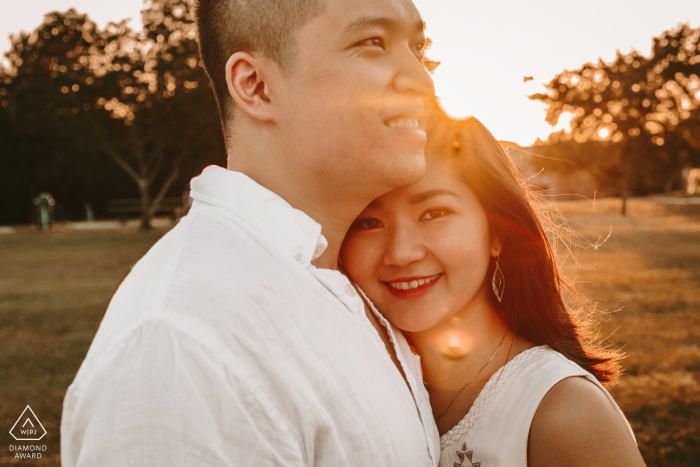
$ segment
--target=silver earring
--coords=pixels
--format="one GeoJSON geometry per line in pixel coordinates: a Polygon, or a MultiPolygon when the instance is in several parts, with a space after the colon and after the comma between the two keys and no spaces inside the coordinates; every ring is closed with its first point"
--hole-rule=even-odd
{"type": "Polygon", "coordinates": [[[497,248],[497,258],[496,267],[492,279],[492,288],[495,295],[499,302],[499,304],[502,300],[505,284],[505,279],[504,275],[499,266],[500,254],[497,248]]]}

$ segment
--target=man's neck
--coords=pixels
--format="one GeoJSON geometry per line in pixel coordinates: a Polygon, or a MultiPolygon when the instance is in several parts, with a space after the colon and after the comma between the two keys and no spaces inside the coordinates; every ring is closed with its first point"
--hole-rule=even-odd
{"type": "MultiPolygon", "coordinates": [[[[311,177],[305,178],[303,172],[287,173],[282,162],[277,158],[251,157],[252,154],[259,154],[278,150],[271,147],[247,147],[239,141],[229,149],[228,169],[244,173],[259,184],[273,192],[289,203],[294,208],[302,211],[321,225],[322,233],[328,242],[328,246],[322,255],[313,261],[313,265],[320,268],[337,269],[339,253],[344,237],[354,220],[377,195],[354,192],[344,192],[338,189],[333,189],[333,185],[326,183],[320,187],[311,177]],[[236,155],[245,155],[245,157],[236,157],[236,155]]],[[[285,154],[281,151],[273,154],[285,154]]]]}

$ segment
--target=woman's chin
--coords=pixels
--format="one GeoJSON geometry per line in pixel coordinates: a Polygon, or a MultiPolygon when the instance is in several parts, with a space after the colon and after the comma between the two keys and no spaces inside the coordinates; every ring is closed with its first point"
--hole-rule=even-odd
{"type": "Polygon", "coordinates": [[[430,317],[412,317],[402,316],[393,321],[389,319],[392,324],[404,332],[413,334],[414,333],[419,333],[424,332],[434,327],[439,323],[439,319],[430,319],[430,317]]]}

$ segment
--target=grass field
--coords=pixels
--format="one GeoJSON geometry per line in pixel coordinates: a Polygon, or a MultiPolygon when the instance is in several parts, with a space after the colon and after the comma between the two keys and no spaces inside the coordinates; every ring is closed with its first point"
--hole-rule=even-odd
{"type": "Polygon", "coordinates": [[[622,348],[628,356],[623,362],[625,374],[611,391],[635,431],[640,448],[648,466],[700,466],[700,206],[660,206],[638,200],[631,201],[628,218],[618,216],[619,200],[603,200],[595,203],[571,202],[557,204],[574,230],[594,244],[611,233],[611,237],[596,249],[592,247],[579,249],[580,266],[577,289],[610,312],[601,324],[601,331],[613,348],[622,348]]]}
{"type": "MultiPolygon", "coordinates": [[[[612,231],[611,237],[596,249],[580,241],[579,256],[578,289],[612,313],[606,315],[600,330],[614,348],[622,348],[629,356],[624,360],[625,374],[612,392],[635,430],[641,450],[649,466],[700,466],[700,206],[659,206],[640,200],[631,201],[628,218],[620,218],[615,199],[595,202],[563,202],[557,204],[575,230],[594,244],[612,231]]],[[[0,465],[16,463],[8,446],[19,444],[7,433],[26,405],[30,405],[49,433],[39,443],[48,446],[41,460],[18,460],[19,465],[59,465],[59,430],[62,399],[83,358],[113,292],[132,266],[165,231],[144,234],[133,231],[71,232],[59,230],[46,236],[30,230],[0,236],[0,430],[0,465]]]]}

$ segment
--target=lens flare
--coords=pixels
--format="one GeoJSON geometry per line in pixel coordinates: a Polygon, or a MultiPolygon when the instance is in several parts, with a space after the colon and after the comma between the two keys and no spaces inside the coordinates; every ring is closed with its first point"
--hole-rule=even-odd
{"type": "Polygon", "coordinates": [[[453,332],[445,336],[441,352],[445,358],[455,360],[463,359],[469,355],[471,347],[469,337],[458,332],[453,332]]]}

